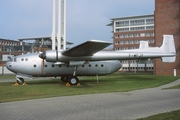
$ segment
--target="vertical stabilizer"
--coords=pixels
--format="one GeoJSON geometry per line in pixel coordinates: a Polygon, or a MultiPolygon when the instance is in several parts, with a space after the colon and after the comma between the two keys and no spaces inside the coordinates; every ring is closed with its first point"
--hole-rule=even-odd
{"type": "Polygon", "coordinates": [[[161,47],[159,48],[164,52],[173,53],[177,52],[175,50],[175,47],[173,35],[163,35],[163,42],[161,47]]]}
{"type": "MultiPolygon", "coordinates": [[[[161,47],[160,48],[161,51],[168,54],[168,53],[172,53],[176,54],[174,40],[173,35],[163,35],[163,42],[161,47]]],[[[176,56],[172,56],[174,57],[162,57],[162,61],[165,62],[174,62],[176,58],[176,56]]]]}
{"type": "Polygon", "coordinates": [[[149,48],[149,46],[148,41],[140,41],[139,49],[142,49],[149,48]]]}

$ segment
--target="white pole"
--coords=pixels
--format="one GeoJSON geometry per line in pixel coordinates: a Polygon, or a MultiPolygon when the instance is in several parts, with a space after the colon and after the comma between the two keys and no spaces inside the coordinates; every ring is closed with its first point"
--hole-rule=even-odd
{"type": "Polygon", "coordinates": [[[56,47],[56,40],[55,36],[56,32],[55,34],[56,29],[56,25],[55,27],[56,21],[56,0],[53,0],[53,10],[52,23],[52,32],[51,36],[52,44],[52,50],[55,50],[56,49],[55,45],[56,47]]]}
{"type": "Polygon", "coordinates": [[[61,4],[62,0],[59,0],[58,5],[58,27],[57,40],[57,46],[59,47],[57,47],[59,51],[61,48],[61,36],[62,38],[61,34],[62,30],[61,32],[61,26],[62,28],[61,23],[61,19],[62,15],[61,10],[62,9],[61,4]]]}
{"type": "Polygon", "coordinates": [[[66,0],[64,0],[63,11],[64,11],[63,14],[64,15],[63,18],[64,19],[63,22],[64,22],[63,27],[64,28],[63,33],[63,37],[64,35],[63,40],[63,48],[65,51],[66,47],[66,0]]]}
{"type": "Polygon", "coordinates": [[[174,69],[174,76],[176,76],[176,69],[174,69]]]}
{"type": "Polygon", "coordinates": [[[99,83],[98,77],[98,73],[96,76],[97,80],[97,83],[99,83]]]}

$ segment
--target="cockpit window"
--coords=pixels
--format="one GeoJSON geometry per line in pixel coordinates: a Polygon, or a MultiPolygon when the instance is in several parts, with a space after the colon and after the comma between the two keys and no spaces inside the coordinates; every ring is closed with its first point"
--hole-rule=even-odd
{"type": "Polygon", "coordinates": [[[11,62],[13,61],[12,57],[8,56],[8,61],[11,62]]]}
{"type": "Polygon", "coordinates": [[[14,59],[14,62],[18,61],[17,60],[16,56],[14,59]]]}

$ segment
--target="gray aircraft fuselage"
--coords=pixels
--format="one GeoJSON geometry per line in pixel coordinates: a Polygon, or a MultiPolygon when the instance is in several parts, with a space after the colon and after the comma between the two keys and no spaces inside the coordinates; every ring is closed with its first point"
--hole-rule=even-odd
{"type": "MultiPolygon", "coordinates": [[[[54,64],[54,62],[45,62],[47,61],[40,58],[39,57],[40,53],[33,53],[29,54],[26,54],[18,56],[17,56],[13,58],[7,62],[6,67],[11,71],[17,74],[18,75],[30,76],[35,77],[42,77],[61,76],[69,76],[73,75],[74,67],[67,64],[54,64]]],[[[104,75],[112,73],[120,69],[121,67],[120,61],[116,60],[110,60],[108,61],[94,61],[86,63],[83,65],[78,66],[76,73],[77,76],[87,76],[100,75],[104,75]]]]}

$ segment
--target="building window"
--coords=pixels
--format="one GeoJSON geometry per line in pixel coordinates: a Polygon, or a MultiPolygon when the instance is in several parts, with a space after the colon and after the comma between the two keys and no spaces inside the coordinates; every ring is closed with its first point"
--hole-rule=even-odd
{"type": "Polygon", "coordinates": [[[139,40],[135,40],[135,44],[139,44],[139,40]]]}
{"type": "Polygon", "coordinates": [[[115,29],[115,32],[119,32],[121,30],[119,29],[115,29]]]}
{"type": "Polygon", "coordinates": [[[129,38],[129,35],[127,34],[124,35],[125,38],[129,38]]]}
{"type": "Polygon", "coordinates": [[[129,31],[129,28],[120,28],[119,30],[120,32],[124,32],[129,31]]]}
{"type": "Polygon", "coordinates": [[[141,35],[137,34],[134,34],[135,37],[139,37],[141,35]]]}
{"type": "Polygon", "coordinates": [[[154,26],[148,26],[147,25],[146,30],[154,30],[154,26]]]}
{"type": "Polygon", "coordinates": [[[130,31],[140,31],[145,30],[145,27],[132,27],[131,26],[130,31]]]}
{"type": "Polygon", "coordinates": [[[134,44],[134,41],[132,40],[128,42],[130,43],[128,44],[134,44]]]}
{"type": "Polygon", "coordinates": [[[151,33],[151,36],[154,36],[154,33],[151,33]]]}
{"type": "Polygon", "coordinates": [[[120,27],[125,26],[129,26],[129,21],[121,21],[120,23],[120,27]]]}
{"type": "Polygon", "coordinates": [[[151,19],[146,19],[146,24],[154,24],[154,19],[153,18],[151,19]]]}
{"type": "Polygon", "coordinates": [[[129,35],[131,38],[134,37],[134,34],[129,34],[129,35]]]}
{"type": "Polygon", "coordinates": [[[149,41],[152,43],[154,43],[154,39],[149,41]]]}
{"type": "Polygon", "coordinates": [[[119,35],[115,35],[115,38],[119,38],[119,35]]]}
{"type": "Polygon", "coordinates": [[[145,20],[144,19],[142,20],[134,20],[130,21],[130,25],[132,26],[139,25],[145,25],[145,20]]]}
{"type": "Polygon", "coordinates": [[[120,22],[115,22],[115,27],[120,27],[120,22]]]}
{"type": "Polygon", "coordinates": [[[141,33],[140,36],[141,37],[145,37],[145,33],[141,33]]]}
{"type": "Polygon", "coordinates": [[[123,43],[124,45],[124,41],[120,41],[121,46],[123,43]]]}
{"type": "Polygon", "coordinates": [[[129,44],[129,42],[127,41],[124,42],[125,44],[129,44]]]}
{"type": "Polygon", "coordinates": [[[120,35],[120,38],[124,38],[124,35],[120,35]]]}
{"type": "Polygon", "coordinates": [[[149,37],[150,35],[150,33],[146,33],[146,37],[149,37]]]}

